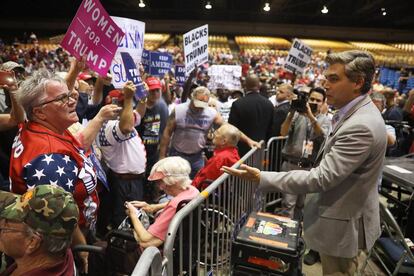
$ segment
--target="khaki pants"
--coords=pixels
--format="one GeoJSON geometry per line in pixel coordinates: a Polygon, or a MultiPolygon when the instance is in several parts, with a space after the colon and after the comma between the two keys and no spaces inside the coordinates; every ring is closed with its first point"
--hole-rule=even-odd
{"type": "Polygon", "coordinates": [[[352,258],[345,258],[337,257],[321,254],[320,254],[322,266],[323,275],[326,276],[353,276],[356,274],[358,267],[358,261],[357,256],[356,256],[352,258]]]}
{"type": "MultiPolygon", "coordinates": [[[[303,209],[306,195],[304,194],[299,195],[283,193],[282,196],[282,206],[283,210],[285,210],[289,217],[293,219],[297,219],[303,215],[303,209]],[[301,215],[299,217],[295,217],[295,212],[299,214],[301,215]]],[[[285,161],[284,160],[281,167],[281,171],[302,170],[310,170],[310,168],[302,168],[295,164],[285,161]]]]}

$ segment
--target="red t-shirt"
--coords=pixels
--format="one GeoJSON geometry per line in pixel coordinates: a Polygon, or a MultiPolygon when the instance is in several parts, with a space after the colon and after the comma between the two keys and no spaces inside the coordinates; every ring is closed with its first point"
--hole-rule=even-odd
{"type": "MultiPolygon", "coordinates": [[[[75,275],[74,266],[74,261],[73,256],[71,250],[68,249],[65,257],[63,261],[56,264],[56,265],[49,267],[44,268],[40,267],[26,272],[25,275],[36,276],[71,276],[75,275]]],[[[6,270],[1,273],[0,272],[0,276],[7,276],[12,274],[17,267],[16,263],[11,264],[6,270]]]]}
{"type": "Polygon", "coordinates": [[[236,147],[228,147],[220,149],[215,149],[213,157],[209,159],[204,167],[197,173],[192,182],[192,185],[196,187],[197,189],[202,190],[206,188],[209,184],[203,183],[206,180],[215,180],[224,173],[219,169],[223,166],[227,166],[232,167],[240,158],[236,147]]]}
{"type": "Polygon", "coordinates": [[[62,136],[37,123],[30,122],[26,124],[21,124],[13,144],[10,165],[10,175],[12,192],[19,194],[23,194],[29,189],[38,185],[47,184],[60,186],[68,192],[72,193],[80,211],[79,225],[88,228],[94,228],[96,219],[99,202],[98,195],[96,189],[97,180],[93,165],[82,149],[78,141],[74,138],[70,132],[66,130],[62,136]]]}

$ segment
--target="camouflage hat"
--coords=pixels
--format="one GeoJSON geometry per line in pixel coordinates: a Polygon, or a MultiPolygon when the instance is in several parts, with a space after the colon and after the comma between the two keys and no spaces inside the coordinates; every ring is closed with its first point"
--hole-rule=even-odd
{"type": "Polygon", "coordinates": [[[46,185],[39,185],[20,196],[6,192],[0,192],[0,217],[14,221],[26,223],[34,230],[40,233],[51,235],[66,237],[72,235],[73,231],[78,224],[79,211],[76,203],[72,195],[61,188],[56,186],[46,185]]]}

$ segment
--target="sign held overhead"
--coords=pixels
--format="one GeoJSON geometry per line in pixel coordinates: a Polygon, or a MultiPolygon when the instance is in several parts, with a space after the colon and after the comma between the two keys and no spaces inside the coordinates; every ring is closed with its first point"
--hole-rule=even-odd
{"type": "Polygon", "coordinates": [[[98,0],[83,0],[63,39],[61,46],[78,59],[84,56],[88,66],[102,76],[106,76],[112,60],[119,45],[124,37],[124,33],[110,17],[98,0]]]}
{"type": "Polygon", "coordinates": [[[130,56],[135,65],[136,68],[140,68],[139,67],[144,46],[145,23],[143,22],[127,18],[117,17],[111,16],[112,20],[122,29],[125,34],[119,45],[114,58],[111,65],[111,72],[113,76],[112,83],[115,88],[123,88],[125,84],[129,80],[127,69],[125,66],[125,60],[121,53],[129,53],[130,56]]]}
{"type": "Polygon", "coordinates": [[[188,32],[183,35],[183,42],[185,59],[185,63],[186,75],[188,76],[193,69],[197,66],[203,64],[208,61],[208,26],[207,24],[200,27],[194,29],[188,32]]]}
{"type": "Polygon", "coordinates": [[[294,39],[293,43],[285,62],[284,67],[285,69],[294,73],[303,73],[306,66],[309,64],[313,50],[308,46],[298,39],[294,39]]]}

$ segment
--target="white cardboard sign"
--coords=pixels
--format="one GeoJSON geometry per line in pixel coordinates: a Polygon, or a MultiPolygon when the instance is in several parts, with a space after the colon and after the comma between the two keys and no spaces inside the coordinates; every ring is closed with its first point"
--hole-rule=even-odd
{"type": "Polygon", "coordinates": [[[208,26],[207,24],[200,27],[194,29],[188,32],[183,35],[183,41],[185,60],[186,76],[188,76],[193,69],[197,66],[203,64],[208,61],[208,26]]]}
{"type": "Polygon", "coordinates": [[[292,46],[287,57],[285,61],[284,68],[289,71],[295,73],[303,73],[306,66],[309,64],[313,50],[308,46],[298,39],[294,39],[292,46]]]}
{"type": "Polygon", "coordinates": [[[240,76],[241,77],[242,70],[241,66],[237,65],[211,65],[208,70],[209,79],[208,88],[212,90],[219,88],[231,90],[241,90],[240,76]]]}

